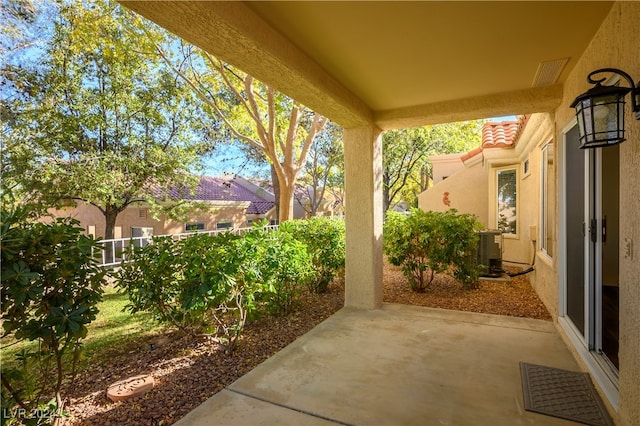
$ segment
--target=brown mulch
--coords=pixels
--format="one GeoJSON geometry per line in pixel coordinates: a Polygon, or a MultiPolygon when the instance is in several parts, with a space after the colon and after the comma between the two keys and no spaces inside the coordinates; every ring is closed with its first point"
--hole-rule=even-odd
{"type": "MultiPolygon", "coordinates": [[[[526,275],[512,277],[509,282],[503,282],[486,279],[481,279],[478,288],[466,290],[454,279],[446,275],[436,275],[434,280],[424,293],[413,292],[409,287],[406,279],[399,268],[385,263],[383,275],[383,301],[391,303],[396,303],[455,310],[530,318],[551,321],[551,316],[548,311],[531,286],[526,275]]],[[[517,272],[519,268],[506,267],[509,272],[517,272]]]]}
{"type": "MultiPolygon", "coordinates": [[[[186,337],[173,330],[162,335],[148,337],[125,347],[112,348],[109,352],[101,354],[64,393],[70,398],[66,410],[72,415],[63,422],[69,425],[170,425],[210,397],[230,384],[341,308],[344,302],[344,282],[336,279],[325,295],[307,294],[296,311],[285,317],[264,317],[248,325],[239,346],[232,355],[225,354],[216,343],[200,338],[186,337]],[[151,374],[155,380],[155,387],[141,397],[126,401],[112,402],[106,398],[106,388],[114,382],[140,374],[151,374]]],[[[526,276],[515,277],[509,283],[482,281],[478,289],[465,290],[454,280],[446,276],[437,276],[424,294],[411,292],[400,270],[384,262],[384,301],[388,302],[550,320],[550,315],[529,284],[526,276]]]]}

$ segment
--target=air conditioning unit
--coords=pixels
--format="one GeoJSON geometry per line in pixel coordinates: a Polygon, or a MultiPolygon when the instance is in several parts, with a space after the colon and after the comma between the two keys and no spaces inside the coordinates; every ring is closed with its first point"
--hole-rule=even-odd
{"type": "Polygon", "coordinates": [[[499,230],[486,230],[479,233],[479,240],[477,254],[477,263],[480,267],[480,276],[495,277],[500,277],[502,274],[502,232],[499,230]]]}

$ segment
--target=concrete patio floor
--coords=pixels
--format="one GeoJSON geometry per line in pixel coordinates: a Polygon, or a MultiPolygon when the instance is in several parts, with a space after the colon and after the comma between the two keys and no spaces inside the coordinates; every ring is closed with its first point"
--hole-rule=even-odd
{"type": "Polygon", "coordinates": [[[390,304],[384,304],[381,309],[368,311],[343,309],[205,402],[179,421],[177,425],[324,425],[336,424],[373,425],[570,425],[574,422],[524,411],[519,365],[520,361],[576,371],[581,370],[551,322],[390,304]]]}

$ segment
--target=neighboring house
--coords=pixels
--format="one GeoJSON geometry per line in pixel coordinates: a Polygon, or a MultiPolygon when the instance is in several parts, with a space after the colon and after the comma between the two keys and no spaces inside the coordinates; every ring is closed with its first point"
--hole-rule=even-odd
{"type": "MultiPolygon", "coordinates": [[[[145,202],[134,203],[118,215],[114,232],[114,239],[123,238],[182,233],[186,232],[249,227],[254,221],[265,220],[272,224],[277,222],[274,195],[271,191],[270,182],[252,181],[237,175],[222,177],[202,177],[198,185],[193,192],[188,191],[170,190],[167,195],[171,198],[193,202],[194,204],[184,221],[178,221],[161,214],[156,220],[152,215],[149,204],[145,202]]],[[[52,211],[55,216],[69,216],[77,219],[88,234],[100,237],[104,237],[105,223],[104,216],[96,207],[80,202],[76,205],[52,211]]],[[[305,209],[309,202],[309,191],[299,186],[295,191],[294,210],[294,219],[304,218],[310,216],[305,209]]],[[[327,193],[318,210],[318,215],[331,216],[342,213],[337,203],[327,193]]]]}
{"type": "MultiPolygon", "coordinates": [[[[515,185],[517,172],[510,165],[518,161],[516,157],[522,152],[521,147],[516,148],[521,132],[527,122],[528,116],[521,116],[517,121],[490,122],[484,123],[481,146],[465,154],[450,154],[430,157],[433,169],[433,186],[421,193],[418,198],[419,208],[423,210],[444,211],[454,208],[460,212],[474,214],[486,229],[502,229],[505,236],[505,259],[521,262],[531,262],[532,252],[526,247],[515,251],[511,239],[518,234],[518,226],[528,230],[527,225],[522,220],[518,221],[517,186],[515,185]],[[501,183],[500,191],[496,190],[497,178],[501,183]],[[497,191],[502,195],[499,201],[496,197],[497,191]]],[[[528,168],[526,173],[521,172],[522,179],[530,174],[528,168]]]]}
{"type": "MultiPolygon", "coordinates": [[[[305,187],[297,184],[294,190],[293,215],[294,219],[308,218],[312,209],[311,202],[314,195],[314,190],[312,186],[305,187]]],[[[342,204],[328,187],[322,195],[322,199],[317,207],[316,216],[337,216],[345,214],[342,204]]],[[[272,194],[274,190],[271,180],[252,180],[252,183],[262,188],[266,191],[272,194]]]]}
{"type": "MultiPolygon", "coordinates": [[[[173,189],[168,195],[194,202],[195,206],[184,221],[174,220],[163,214],[157,219],[153,218],[148,204],[144,202],[134,203],[117,216],[114,238],[127,238],[131,237],[181,233],[193,231],[248,227],[255,221],[264,219],[272,223],[276,221],[274,195],[239,175],[228,177],[203,177],[193,193],[180,193],[173,189]]],[[[90,234],[100,237],[104,237],[105,221],[104,216],[96,207],[80,202],[76,207],[71,206],[51,212],[57,216],[69,216],[79,220],[82,227],[90,234]]]]}

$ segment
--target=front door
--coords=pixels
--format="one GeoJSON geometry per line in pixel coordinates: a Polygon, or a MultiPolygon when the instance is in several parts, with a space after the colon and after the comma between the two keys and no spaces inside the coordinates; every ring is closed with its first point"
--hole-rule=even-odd
{"type": "Polygon", "coordinates": [[[565,194],[566,216],[565,230],[566,248],[566,260],[565,313],[586,346],[595,356],[599,357],[616,372],[619,367],[618,358],[618,340],[619,308],[618,301],[619,267],[619,146],[584,150],[579,149],[577,126],[573,127],[565,136],[565,165],[566,187],[565,194]]]}

